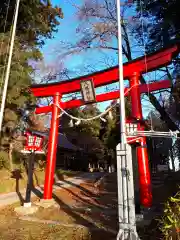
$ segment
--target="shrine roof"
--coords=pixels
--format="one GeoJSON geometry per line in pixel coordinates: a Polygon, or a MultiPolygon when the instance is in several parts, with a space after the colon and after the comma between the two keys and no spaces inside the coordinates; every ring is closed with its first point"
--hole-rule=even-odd
{"type": "MultiPolygon", "coordinates": [[[[81,150],[79,147],[71,143],[64,134],[60,133],[58,133],[58,147],[74,151],[81,150]]],[[[37,134],[46,138],[49,138],[49,134],[48,132],[32,131],[33,133],[37,134]]]]}

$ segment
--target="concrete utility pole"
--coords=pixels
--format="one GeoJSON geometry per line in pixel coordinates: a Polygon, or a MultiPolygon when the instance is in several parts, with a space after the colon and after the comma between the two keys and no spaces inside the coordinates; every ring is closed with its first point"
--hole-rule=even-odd
{"type": "Polygon", "coordinates": [[[118,33],[118,53],[119,71],[119,78],[120,96],[120,115],[121,133],[121,142],[122,144],[126,144],[127,143],[126,136],[126,123],[125,108],[125,104],[124,87],[123,70],[123,60],[122,43],[122,39],[121,22],[121,11],[120,0],[117,0],[117,15],[118,33]]]}
{"type": "Polygon", "coordinates": [[[139,239],[136,229],[135,203],[134,202],[134,192],[133,173],[132,156],[131,145],[127,144],[126,131],[126,124],[125,103],[124,88],[123,69],[123,65],[122,42],[121,19],[121,11],[120,0],[117,0],[117,14],[118,36],[118,47],[119,51],[118,53],[119,59],[118,57],[119,63],[119,76],[120,98],[120,110],[121,138],[121,142],[117,145],[116,149],[117,157],[117,174],[118,196],[118,203],[119,227],[119,231],[117,235],[117,240],[135,240],[139,239]]]}
{"type": "Polygon", "coordinates": [[[16,5],[14,19],[12,31],[10,46],[9,53],[8,62],[5,75],[4,86],[2,94],[2,97],[0,111],[0,133],[2,129],[2,126],[4,112],[6,99],[7,93],[8,84],[9,80],[10,71],[12,59],[13,50],[15,38],[17,23],[18,16],[19,10],[19,8],[20,0],[16,0],[16,5]]]}

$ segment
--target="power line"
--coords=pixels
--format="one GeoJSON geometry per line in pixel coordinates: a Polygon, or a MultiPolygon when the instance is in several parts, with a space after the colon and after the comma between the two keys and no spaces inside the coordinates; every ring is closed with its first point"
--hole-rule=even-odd
{"type": "MultiPolygon", "coordinates": [[[[7,5],[6,12],[5,20],[3,30],[3,34],[4,32],[0,48],[0,54],[1,54],[4,41],[5,37],[5,33],[7,21],[8,14],[9,12],[10,0],[9,0],[7,5]]],[[[7,49],[5,59],[5,66],[6,64],[8,51],[10,42],[11,31],[10,31],[8,44],[7,45],[7,49]]],[[[2,84],[4,76],[5,71],[3,67],[3,71],[0,84],[2,84]]],[[[12,23],[14,19],[14,15],[13,18],[12,23]]]]}
{"type": "Polygon", "coordinates": [[[18,17],[19,9],[20,0],[17,0],[16,3],[14,19],[12,31],[11,41],[10,46],[9,54],[7,67],[5,77],[4,86],[2,96],[2,100],[0,110],[0,131],[1,133],[3,117],[5,105],[7,93],[7,89],[9,80],[10,71],[12,59],[13,50],[15,37],[16,32],[17,22],[18,17]]]}

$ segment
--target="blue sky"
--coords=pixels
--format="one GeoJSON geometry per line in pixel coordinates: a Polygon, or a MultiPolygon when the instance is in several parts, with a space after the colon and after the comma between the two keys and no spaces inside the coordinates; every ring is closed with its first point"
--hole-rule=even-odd
{"type": "MultiPolygon", "coordinates": [[[[76,40],[77,36],[76,29],[79,23],[77,21],[75,17],[75,14],[77,10],[75,6],[72,6],[72,2],[74,2],[74,0],[52,0],[53,5],[57,5],[62,8],[64,15],[64,19],[61,20],[61,24],[58,28],[58,32],[54,34],[54,38],[46,41],[45,45],[43,46],[42,51],[44,55],[44,61],[45,65],[53,65],[56,60],[57,57],[60,50],[59,48],[58,50],[58,43],[61,41],[67,42],[71,41],[71,42],[76,40]]],[[[79,55],[73,56],[70,58],[66,60],[65,65],[68,69],[75,70],[80,69],[86,64],[92,64],[99,59],[99,60],[103,58],[115,59],[115,62],[117,62],[117,56],[116,54],[111,52],[111,53],[95,51],[93,54],[89,54],[89,52],[79,55]]],[[[144,107],[143,107],[145,116],[149,111],[147,110],[151,107],[149,103],[144,101],[143,102],[144,107]]],[[[96,70],[98,70],[103,69],[107,67],[103,62],[102,64],[98,64],[98,66],[96,66],[96,70]]],[[[100,106],[99,107],[102,111],[106,108],[109,103],[102,103],[98,105],[100,106]]],[[[82,0],[76,0],[77,4],[81,4],[82,0]]],[[[102,88],[101,87],[98,92],[102,92],[102,88]]],[[[81,72],[81,76],[85,73],[81,72]]]]}
{"type": "MultiPolygon", "coordinates": [[[[55,5],[57,5],[62,8],[64,16],[64,19],[61,20],[61,24],[58,28],[58,33],[54,34],[54,39],[47,40],[44,42],[46,42],[42,49],[45,64],[50,64],[51,66],[54,62],[58,54],[57,55],[58,49],[58,42],[62,41],[67,42],[71,41],[74,39],[75,41],[77,36],[76,29],[80,23],[76,21],[75,14],[77,10],[76,7],[72,6],[71,1],[71,0],[54,0],[51,2],[55,5]]],[[[96,51],[93,55],[88,53],[84,53],[84,54],[73,56],[70,58],[66,60],[66,66],[68,69],[75,70],[77,71],[78,69],[83,67],[84,64],[90,64],[92,61],[92,66],[94,61],[95,60],[105,58],[117,58],[117,55],[115,54],[96,51]]],[[[106,108],[109,103],[110,102],[105,102],[107,103],[103,103],[99,104],[99,106],[102,111],[106,108]]],[[[100,70],[106,68],[105,64],[101,63],[98,67],[96,65],[96,70],[100,70]]],[[[98,92],[102,92],[102,88],[98,91],[98,92]]],[[[82,2],[79,0],[78,3],[82,2]]],[[[82,73],[82,75],[84,74],[86,73],[82,73]]]]}
{"type": "MultiPolygon", "coordinates": [[[[58,32],[54,34],[54,39],[46,40],[46,43],[44,47],[43,48],[44,57],[46,62],[48,63],[53,61],[54,56],[54,52],[57,48],[58,44],[58,41],[68,41],[71,39],[75,38],[76,30],[75,32],[78,23],[75,20],[75,19],[74,15],[76,10],[72,5],[68,3],[68,0],[60,0],[62,1],[57,0],[53,0],[52,3],[55,5],[57,5],[62,8],[64,16],[64,17],[65,18],[60,20],[61,23],[58,28],[58,32]],[[60,5],[59,3],[60,1],[60,5]]],[[[80,58],[79,61],[81,62],[80,58]]]]}

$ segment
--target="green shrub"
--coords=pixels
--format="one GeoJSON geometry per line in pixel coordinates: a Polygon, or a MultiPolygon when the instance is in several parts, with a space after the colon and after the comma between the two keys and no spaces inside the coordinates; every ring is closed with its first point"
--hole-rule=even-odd
{"type": "Polygon", "coordinates": [[[167,240],[173,239],[180,240],[180,190],[175,196],[170,198],[168,202],[166,203],[164,211],[164,214],[161,220],[160,221],[161,226],[160,229],[162,232],[164,239],[167,240]]]}

